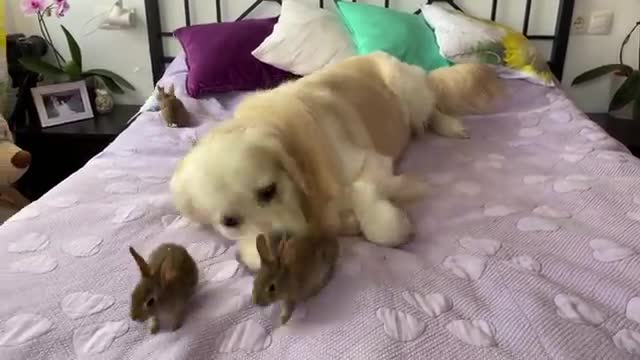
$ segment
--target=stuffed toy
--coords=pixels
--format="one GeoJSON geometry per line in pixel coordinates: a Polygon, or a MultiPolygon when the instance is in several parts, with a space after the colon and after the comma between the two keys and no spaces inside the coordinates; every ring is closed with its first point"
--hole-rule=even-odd
{"type": "Polygon", "coordinates": [[[18,181],[21,177],[28,169],[31,164],[31,154],[21,149],[14,144],[13,137],[5,119],[0,114],[0,224],[28,204],[30,202],[12,186],[18,181]]]}

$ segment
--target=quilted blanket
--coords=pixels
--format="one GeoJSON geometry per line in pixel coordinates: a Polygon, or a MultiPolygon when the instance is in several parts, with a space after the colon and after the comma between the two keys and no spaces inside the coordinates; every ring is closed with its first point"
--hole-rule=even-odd
{"type": "MultiPolygon", "coordinates": [[[[202,119],[199,127],[180,129],[167,128],[156,112],[143,113],[115,142],[76,173],[0,227],[0,359],[297,359],[633,359],[640,355],[640,162],[584,115],[558,89],[541,87],[519,80],[509,80],[510,97],[494,115],[465,118],[473,137],[468,140],[453,140],[430,135],[412,145],[400,167],[423,176],[432,184],[430,196],[410,210],[417,232],[414,240],[399,249],[382,248],[358,239],[341,239],[341,255],[336,275],[325,290],[296,310],[290,324],[279,326],[277,305],[261,309],[250,302],[252,277],[236,260],[236,244],[179,216],[172,204],[166,183],[178,161],[201,135],[226,117],[240,97],[234,95],[199,101],[185,99],[188,107],[202,119]],[[165,240],[184,244],[197,260],[202,279],[182,329],[150,335],[146,327],[128,318],[130,294],[140,275],[127,249],[131,244],[145,255],[165,240]]],[[[176,75],[176,84],[185,80],[176,75]]]]}

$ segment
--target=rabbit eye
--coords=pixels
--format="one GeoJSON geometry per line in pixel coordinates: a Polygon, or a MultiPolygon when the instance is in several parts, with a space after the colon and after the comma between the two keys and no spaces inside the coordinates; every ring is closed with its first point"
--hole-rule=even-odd
{"type": "Polygon", "coordinates": [[[275,197],[277,193],[277,187],[276,183],[272,183],[267,186],[262,188],[257,191],[256,195],[258,202],[262,204],[266,204],[272,201],[275,197]]]}
{"type": "Polygon", "coordinates": [[[152,296],[152,298],[148,299],[146,303],[146,307],[151,308],[155,304],[155,300],[152,296]]]}
{"type": "Polygon", "coordinates": [[[269,292],[271,293],[275,292],[276,289],[274,284],[271,284],[268,289],[269,292]]]}

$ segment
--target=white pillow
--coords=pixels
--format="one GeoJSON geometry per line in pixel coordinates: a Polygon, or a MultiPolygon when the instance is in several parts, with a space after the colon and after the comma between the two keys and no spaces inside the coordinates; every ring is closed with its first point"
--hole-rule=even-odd
{"type": "Polygon", "coordinates": [[[299,0],[283,0],[279,19],[272,33],[251,53],[254,57],[263,62],[283,70],[299,75],[307,75],[325,66],[345,59],[357,54],[350,36],[337,14],[321,8],[303,3],[299,0]]]}
{"type": "Polygon", "coordinates": [[[434,30],[441,54],[446,58],[456,61],[464,57],[466,53],[477,44],[495,41],[504,37],[506,31],[502,28],[481,21],[464,15],[460,12],[447,10],[440,6],[425,4],[422,8],[422,15],[427,22],[434,30]]]}

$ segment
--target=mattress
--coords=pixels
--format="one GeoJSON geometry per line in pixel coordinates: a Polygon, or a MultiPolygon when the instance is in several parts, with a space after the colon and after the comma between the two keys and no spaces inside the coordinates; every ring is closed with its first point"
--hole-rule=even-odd
{"type": "MultiPolygon", "coordinates": [[[[381,248],[357,238],[341,238],[341,255],[335,277],[321,293],[298,308],[289,324],[280,326],[278,305],[260,309],[251,303],[252,276],[236,259],[237,244],[181,217],[172,205],[167,182],[178,161],[207,130],[224,120],[244,94],[231,94],[214,99],[184,101],[201,122],[196,128],[168,129],[156,112],[146,112],[89,164],[0,226],[0,359],[409,359],[632,359],[640,354],[640,161],[580,112],[561,90],[509,79],[509,96],[496,114],[465,118],[472,137],[465,141],[428,135],[411,146],[400,167],[424,177],[432,185],[429,197],[409,210],[417,231],[411,243],[397,249],[381,248]],[[146,256],[158,244],[169,241],[185,245],[197,260],[202,279],[181,330],[150,335],[146,327],[129,319],[130,294],[140,275],[127,247],[132,245],[146,256]]],[[[164,78],[165,82],[185,83],[180,72],[164,78]]]]}

